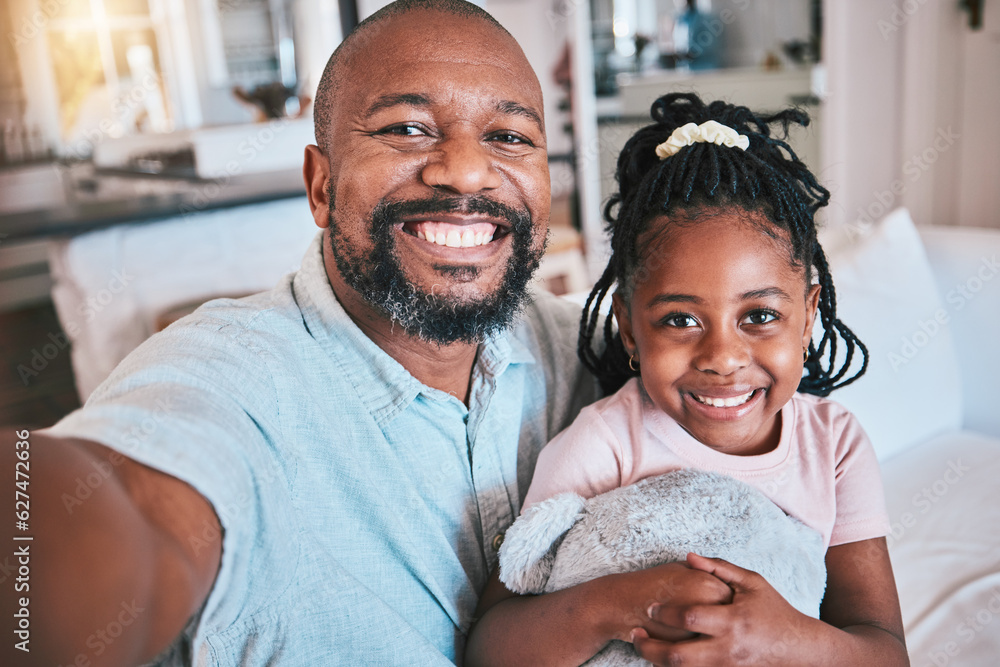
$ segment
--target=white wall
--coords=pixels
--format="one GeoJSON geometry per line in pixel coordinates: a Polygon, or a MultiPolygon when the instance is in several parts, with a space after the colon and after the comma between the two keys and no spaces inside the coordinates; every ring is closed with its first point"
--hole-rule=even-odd
{"type": "Polygon", "coordinates": [[[905,205],[918,225],[1000,226],[1000,126],[993,118],[1000,102],[1000,0],[985,0],[985,26],[979,31],[970,30],[968,13],[949,0],[843,0],[824,3],[824,61],[827,68],[830,95],[824,106],[823,149],[825,166],[820,176],[834,194],[829,213],[831,222],[851,224],[862,230],[896,206],[905,205]]]}
{"type": "Polygon", "coordinates": [[[878,29],[878,20],[890,12],[894,3],[889,0],[837,0],[824,3],[823,60],[826,66],[828,95],[824,104],[821,143],[822,165],[817,176],[833,195],[826,214],[831,224],[849,224],[868,213],[876,220],[898,203],[878,198],[902,175],[902,167],[898,159],[901,121],[900,80],[902,48],[898,41],[883,38],[878,29]]]}
{"type": "Polygon", "coordinates": [[[295,20],[294,27],[297,53],[296,58],[301,84],[300,91],[315,99],[315,91],[324,68],[330,56],[342,40],[342,34],[339,7],[337,0],[295,0],[294,9],[295,20]]]}
{"type": "Polygon", "coordinates": [[[957,219],[950,222],[964,225],[1000,227],[1000,124],[996,119],[1000,104],[1000,0],[986,0],[984,11],[984,28],[974,33],[965,28],[962,47],[960,51],[963,88],[960,102],[961,116],[956,124],[962,134],[958,154],[960,163],[957,172],[957,219]]]}

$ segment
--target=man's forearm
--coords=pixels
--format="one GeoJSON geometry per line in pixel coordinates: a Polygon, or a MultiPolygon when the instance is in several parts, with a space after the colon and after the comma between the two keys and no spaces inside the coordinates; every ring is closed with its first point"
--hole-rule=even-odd
{"type": "MultiPolygon", "coordinates": [[[[210,588],[211,581],[184,550],[182,522],[157,522],[155,513],[172,486],[179,485],[193,493],[189,486],[114,455],[104,448],[89,443],[52,439],[33,432],[30,437],[30,519],[29,542],[31,573],[29,588],[15,595],[15,605],[22,596],[30,601],[30,652],[21,651],[5,641],[0,655],[13,651],[18,664],[84,664],[95,665],[137,664],[152,658],[177,636],[192,613],[197,610],[210,588]]],[[[13,480],[17,458],[12,447],[3,447],[3,480],[13,480]]],[[[218,563],[218,543],[209,557],[218,563]]],[[[185,493],[181,490],[178,502],[185,506],[185,493]]]]}

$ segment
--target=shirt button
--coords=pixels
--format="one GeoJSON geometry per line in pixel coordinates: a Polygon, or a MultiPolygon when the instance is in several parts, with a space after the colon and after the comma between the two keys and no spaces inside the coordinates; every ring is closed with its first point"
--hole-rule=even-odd
{"type": "Polygon", "coordinates": [[[503,533],[499,533],[494,536],[492,543],[492,547],[494,551],[498,551],[502,544],[504,540],[505,534],[503,533]]]}

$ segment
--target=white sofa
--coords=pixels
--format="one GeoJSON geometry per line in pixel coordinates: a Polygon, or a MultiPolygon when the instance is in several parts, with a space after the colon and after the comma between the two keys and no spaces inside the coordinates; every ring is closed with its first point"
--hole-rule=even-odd
{"type": "Polygon", "coordinates": [[[83,402],[125,356],[158,329],[157,320],[170,309],[220,296],[240,296],[269,289],[285,274],[297,270],[305,249],[317,231],[304,196],[242,206],[187,214],[155,222],[117,226],[51,242],[48,259],[53,280],[52,297],[59,319],[72,344],[71,356],[77,390],[83,402]]]}
{"type": "Polygon", "coordinates": [[[881,462],[892,529],[889,542],[913,667],[954,665],[991,667],[1000,664],[1000,335],[1000,230],[932,227],[916,230],[902,208],[875,225],[860,224],[825,236],[842,318],[871,349],[869,373],[855,384],[830,395],[854,411],[870,435],[881,462]]]}
{"type": "MultiPolygon", "coordinates": [[[[869,432],[881,460],[892,527],[890,545],[913,665],[1000,665],[1000,301],[1000,230],[925,228],[918,233],[903,209],[876,224],[860,224],[823,235],[838,289],[839,314],[871,348],[870,370],[862,380],[831,395],[854,411],[869,432]]],[[[129,350],[151,333],[154,315],[168,306],[221,293],[236,293],[266,288],[296,265],[315,230],[303,200],[294,199],[258,206],[251,214],[235,209],[147,226],[117,228],[54,245],[52,255],[56,285],[53,296],[63,325],[73,325],[73,362],[84,397],[129,350]],[[127,276],[127,285],[112,294],[116,271],[127,276]],[[87,299],[97,299],[100,310],[91,316],[87,299]],[[192,231],[201,242],[190,244],[192,231]]]]}

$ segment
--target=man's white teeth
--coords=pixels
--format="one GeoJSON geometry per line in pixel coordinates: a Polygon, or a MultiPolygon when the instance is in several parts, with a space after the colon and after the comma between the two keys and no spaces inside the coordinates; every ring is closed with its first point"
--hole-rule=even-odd
{"type": "Polygon", "coordinates": [[[715,407],[733,407],[741,405],[745,403],[753,396],[754,392],[752,391],[743,395],[727,398],[716,398],[701,396],[696,394],[692,394],[698,402],[715,407]]]}
{"type": "Polygon", "coordinates": [[[475,232],[468,229],[463,232],[455,230],[447,232],[440,231],[435,234],[431,233],[425,235],[423,231],[416,231],[416,237],[421,240],[425,240],[442,246],[455,247],[473,247],[483,245],[492,241],[494,234],[485,234],[481,232],[475,232]]]}

